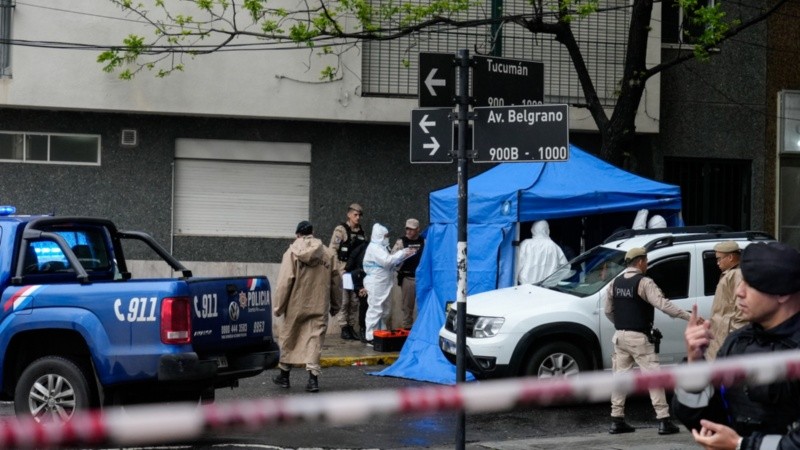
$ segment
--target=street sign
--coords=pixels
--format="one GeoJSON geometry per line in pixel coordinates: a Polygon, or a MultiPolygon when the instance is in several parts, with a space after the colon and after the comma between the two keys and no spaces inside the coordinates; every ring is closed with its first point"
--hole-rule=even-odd
{"type": "Polygon", "coordinates": [[[411,115],[410,158],[411,163],[449,163],[453,161],[451,154],[453,147],[453,123],[449,116],[453,113],[451,108],[424,108],[412,110],[411,115]]]}
{"type": "Polygon", "coordinates": [[[563,105],[542,105],[499,107],[474,107],[473,132],[473,147],[475,151],[474,162],[502,162],[565,161],[569,160],[569,106],[563,105]]]}
{"type": "Polygon", "coordinates": [[[544,64],[540,62],[483,56],[474,56],[473,77],[473,97],[477,107],[493,106],[530,105],[542,104],[544,99],[544,64]]]}
{"type": "Polygon", "coordinates": [[[426,53],[424,52],[419,54],[419,107],[451,107],[454,105],[455,89],[456,80],[455,79],[456,69],[454,61],[455,58],[453,54],[441,53],[426,53]]]}

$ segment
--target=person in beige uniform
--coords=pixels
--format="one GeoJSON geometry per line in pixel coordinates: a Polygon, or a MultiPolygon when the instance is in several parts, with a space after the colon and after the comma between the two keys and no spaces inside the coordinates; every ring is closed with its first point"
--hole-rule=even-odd
{"type": "Polygon", "coordinates": [[[328,322],[328,313],[335,315],[339,308],[341,300],[341,287],[340,273],[335,267],[336,256],[322,241],[314,237],[312,224],[307,221],[301,221],[296,228],[296,239],[283,255],[273,302],[273,312],[276,317],[285,317],[279,333],[280,357],[279,366],[279,375],[273,377],[273,382],[283,388],[290,388],[290,371],[293,366],[304,366],[309,376],[305,391],[314,392],[319,391],[318,378],[321,372],[320,357],[328,322]]]}
{"type": "MultiPolygon", "coordinates": [[[[671,317],[689,321],[690,314],[676,306],[664,297],[661,290],[652,279],[645,276],[648,262],[646,249],[638,247],[628,250],[625,256],[626,270],[607,287],[604,313],[617,329],[613,337],[614,351],[612,355],[612,365],[614,373],[626,372],[632,369],[634,362],[643,370],[659,369],[659,361],[654,344],[649,341],[649,334],[653,327],[654,317],[654,309],[658,309],[671,317]]],[[[670,420],[669,406],[663,389],[652,389],[649,394],[659,423],[658,433],[663,435],[676,433],[680,431],[670,420]]],[[[634,432],[635,428],[624,422],[625,393],[612,392],[611,401],[611,410],[612,424],[608,432],[612,434],[634,432]]]]}
{"type": "Polygon", "coordinates": [[[405,229],[405,235],[397,240],[391,251],[393,253],[406,248],[410,248],[414,250],[414,254],[404,260],[398,268],[398,284],[401,288],[402,310],[403,315],[401,328],[410,329],[415,319],[416,299],[416,287],[415,274],[421,257],[424,244],[424,240],[420,235],[420,229],[419,221],[413,217],[406,220],[405,229]]]}
{"type": "MultiPolygon", "coordinates": [[[[343,275],[345,266],[351,254],[361,245],[365,245],[366,241],[365,233],[360,224],[364,209],[357,203],[353,203],[348,206],[347,221],[341,223],[335,227],[328,247],[337,254],[337,270],[343,275]]],[[[365,330],[356,331],[354,327],[358,322],[359,304],[358,293],[352,290],[342,288],[342,307],[338,322],[341,327],[341,338],[347,340],[359,340],[365,330]]]]}
{"type": "Polygon", "coordinates": [[[726,241],[717,244],[714,248],[717,264],[722,272],[715,293],[712,305],[710,321],[710,332],[713,337],[708,346],[705,357],[710,361],[714,360],[719,349],[729,333],[744,326],[748,323],[743,317],[741,310],[737,305],[736,291],[737,287],[742,280],[742,274],[739,266],[741,251],[737,243],[733,241],[726,241]]]}

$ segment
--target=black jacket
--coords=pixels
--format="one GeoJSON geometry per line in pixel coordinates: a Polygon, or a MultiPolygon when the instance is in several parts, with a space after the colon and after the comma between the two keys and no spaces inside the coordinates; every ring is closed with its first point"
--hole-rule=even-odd
{"type": "MultiPolygon", "coordinates": [[[[700,419],[705,419],[730,426],[744,437],[741,448],[750,450],[761,449],[762,441],[768,444],[772,439],[764,440],[765,435],[771,435],[775,438],[782,436],[775,447],[768,446],[779,450],[800,449],[800,381],[783,381],[763,386],[754,386],[741,384],[725,388],[716,388],[707,406],[702,408],[692,408],[679,402],[678,395],[673,396],[672,406],[674,415],[690,429],[700,429],[700,419]]],[[[795,349],[800,348],[800,313],[768,331],[756,324],[750,324],[730,334],[726,339],[718,353],[717,358],[739,355],[795,349]]]]}

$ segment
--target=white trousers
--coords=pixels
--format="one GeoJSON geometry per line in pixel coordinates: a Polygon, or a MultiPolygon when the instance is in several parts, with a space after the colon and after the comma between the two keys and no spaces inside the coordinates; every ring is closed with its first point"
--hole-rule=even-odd
{"type": "Polygon", "coordinates": [[[372,341],[374,336],[374,331],[378,329],[388,329],[387,324],[387,320],[391,312],[391,304],[390,295],[383,298],[377,298],[371,295],[368,298],[368,307],[365,318],[366,330],[366,341],[372,341]]]}

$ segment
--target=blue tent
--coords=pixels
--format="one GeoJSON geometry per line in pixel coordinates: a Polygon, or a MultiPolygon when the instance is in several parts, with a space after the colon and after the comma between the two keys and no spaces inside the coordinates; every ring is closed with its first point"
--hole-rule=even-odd
{"type": "MultiPolygon", "coordinates": [[[[565,162],[525,163],[508,163],[500,164],[468,181],[467,273],[468,295],[513,285],[515,226],[521,222],[646,209],[662,211],[670,225],[682,225],[680,187],[647,179],[622,170],[571,145],[569,160],[565,162]]],[[[438,348],[438,332],[444,323],[446,303],[456,299],[457,285],[456,249],[457,245],[458,185],[430,193],[430,224],[426,232],[426,243],[417,273],[418,317],[396,363],[375,375],[395,376],[445,384],[455,384],[455,367],[446,360],[438,348]]]]}

